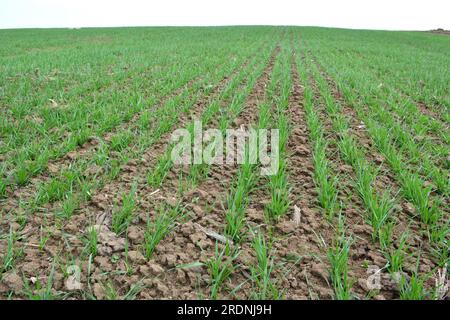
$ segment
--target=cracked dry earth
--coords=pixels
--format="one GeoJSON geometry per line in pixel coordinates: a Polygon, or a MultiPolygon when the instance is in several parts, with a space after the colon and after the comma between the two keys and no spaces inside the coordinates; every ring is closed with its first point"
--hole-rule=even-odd
{"type": "MultiPolygon", "coordinates": [[[[261,298],[262,286],[254,268],[260,261],[253,244],[256,236],[261,234],[267,247],[269,269],[265,269],[270,292],[263,298],[304,299],[336,299],[336,289],[330,271],[329,249],[337,239],[339,220],[326,218],[321,207],[315,178],[314,145],[305,109],[305,87],[311,87],[313,105],[328,142],[325,152],[331,172],[339,177],[337,198],[342,207],[341,214],[345,219],[345,235],[353,240],[346,261],[351,297],[358,299],[398,299],[401,295],[399,282],[384,270],[389,262],[378,242],[372,240],[373,230],[364,215],[366,210],[355,186],[356,172],[344,160],[337,146],[340,137],[334,128],[312,68],[316,67],[330,89],[331,95],[342,107],[342,114],[349,120],[350,131],[364,151],[367,161],[379,166],[375,186],[376,190],[391,190],[392,194],[399,194],[401,187],[394,174],[374,145],[356,112],[346,100],[335,81],[320,64],[320,57],[312,59],[305,53],[313,54],[294,30],[274,31],[268,42],[256,45],[252,53],[243,58],[211,84],[199,84],[201,76],[195,78],[162,99],[153,110],[164,108],[166,102],[176,98],[187,107],[173,119],[169,129],[141,150],[131,142],[130,153],[113,152],[109,156],[122,162],[116,174],[103,178],[110,169],[95,165],[91,161],[104,144],[110,144],[116,129],[99,138],[94,137],[75,150],[49,163],[46,171],[35,176],[28,185],[14,189],[2,203],[0,261],[14,261],[1,275],[0,295],[4,298],[24,299],[49,296],[62,299],[210,299],[214,285],[210,264],[220,251],[227,252],[220,260],[226,265],[231,259],[233,267],[219,285],[217,297],[224,299],[244,299],[261,298]],[[201,173],[192,179],[193,166],[172,164],[164,173],[164,177],[158,185],[149,184],[148,176],[170,150],[171,133],[178,128],[187,128],[196,120],[203,119],[203,129],[218,128],[245,129],[256,128],[262,116],[262,105],[268,105],[270,128],[276,128],[276,116],[283,92],[283,79],[288,79],[287,107],[281,111],[287,117],[289,124],[286,152],[286,175],[289,188],[289,206],[285,214],[274,220],[267,217],[267,207],[271,200],[268,177],[260,177],[245,197],[245,222],[241,241],[234,240],[226,233],[229,198],[242,169],[238,164],[200,166],[201,173]],[[59,217],[62,200],[50,201],[31,208],[22,204],[33,199],[40,185],[49,181],[60,172],[71,167],[76,160],[85,165],[84,175],[100,182],[84,197],[80,196],[70,217],[59,217]],[[146,255],[146,243],[150,221],[156,221],[162,209],[168,211],[174,208],[181,211],[157,244],[151,255],[146,255]],[[114,232],[114,217],[126,204],[129,193],[134,198],[131,217],[124,231],[114,232]],[[374,289],[368,287],[371,266],[381,269],[378,288],[374,289]],[[91,234],[96,234],[93,251],[91,234]],[[303,67],[307,76],[300,77],[303,67]]],[[[440,267],[433,254],[433,248],[421,230],[422,226],[409,202],[400,197],[395,209],[397,225],[391,237],[396,248],[406,230],[411,234],[408,240],[408,252],[421,252],[420,256],[407,255],[402,272],[410,279],[419,261],[418,273],[430,275],[423,287],[432,288],[435,282],[434,274],[440,267]]],[[[139,130],[140,111],[119,129],[139,130]]]]}

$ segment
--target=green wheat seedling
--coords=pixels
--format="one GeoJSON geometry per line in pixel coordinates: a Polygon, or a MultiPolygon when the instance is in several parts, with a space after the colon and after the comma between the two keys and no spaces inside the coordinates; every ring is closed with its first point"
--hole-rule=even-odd
{"type": "Polygon", "coordinates": [[[173,207],[169,207],[162,205],[160,205],[153,219],[147,218],[147,227],[144,234],[144,254],[147,260],[150,260],[155,250],[157,245],[176,227],[176,221],[183,216],[183,212],[180,206],[173,207]]]}
{"type": "Polygon", "coordinates": [[[1,273],[3,273],[9,270],[13,269],[15,261],[17,257],[17,252],[15,246],[17,236],[16,235],[12,228],[10,228],[10,229],[7,240],[7,244],[5,252],[4,251],[3,256],[1,268],[1,273]]]}
{"type": "Polygon", "coordinates": [[[391,212],[394,206],[394,202],[390,197],[390,192],[386,191],[381,195],[377,193],[373,186],[376,174],[367,163],[359,158],[356,162],[356,175],[357,177],[356,188],[369,214],[369,221],[373,229],[372,240],[374,241],[378,238],[381,229],[391,216],[391,212]]]}
{"type": "Polygon", "coordinates": [[[327,249],[327,254],[330,265],[329,275],[332,282],[336,299],[341,300],[348,300],[352,298],[351,290],[352,286],[352,282],[348,274],[348,261],[350,248],[353,242],[353,238],[345,236],[344,221],[341,215],[339,218],[339,228],[337,237],[333,241],[332,245],[327,249]]]}
{"type": "Polygon", "coordinates": [[[234,185],[227,197],[227,208],[225,216],[226,223],[225,232],[232,239],[237,242],[241,241],[243,233],[243,229],[245,225],[245,209],[247,202],[247,194],[244,183],[234,185]]]}
{"type": "Polygon", "coordinates": [[[391,141],[390,131],[387,129],[376,125],[372,119],[365,119],[368,127],[368,131],[371,135],[376,146],[381,153],[385,156],[388,163],[396,174],[400,174],[404,169],[403,159],[396,149],[394,145],[391,141]]]}
{"type": "Polygon", "coordinates": [[[206,164],[191,164],[190,167],[189,174],[188,178],[190,182],[190,185],[193,187],[197,186],[200,182],[208,176],[210,168],[210,166],[206,164]]]}
{"type": "Polygon", "coordinates": [[[400,300],[423,300],[428,299],[430,295],[425,288],[426,283],[429,277],[419,275],[415,272],[408,280],[403,273],[400,280],[400,300]]]}
{"type": "Polygon", "coordinates": [[[260,233],[254,233],[253,236],[252,247],[256,256],[256,264],[251,266],[250,267],[252,282],[256,285],[256,289],[251,298],[260,300],[275,299],[282,299],[282,294],[276,286],[273,280],[273,274],[275,267],[273,255],[271,253],[271,244],[266,242],[263,235],[260,233]]]}
{"type": "Polygon", "coordinates": [[[124,252],[125,260],[124,258],[125,269],[126,275],[130,276],[134,273],[134,269],[132,263],[130,262],[129,255],[129,247],[130,247],[128,239],[127,241],[126,239],[124,248],[124,252]]]}
{"type": "Polygon", "coordinates": [[[307,106],[307,120],[308,126],[310,130],[310,135],[311,141],[317,142],[323,140],[323,129],[322,124],[317,114],[312,111],[312,104],[309,110],[307,106]]]}
{"type": "Polygon", "coordinates": [[[382,225],[382,226],[379,231],[378,235],[379,239],[379,243],[382,251],[385,252],[391,248],[393,244],[393,237],[392,239],[394,228],[395,230],[396,225],[395,221],[391,220],[382,225]]]}
{"type": "Polygon", "coordinates": [[[238,184],[242,184],[247,193],[251,193],[254,189],[256,185],[259,178],[260,178],[257,173],[257,166],[249,163],[248,152],[248,150],[245,154],[246,159],[245,163],[241,165],[240,170],[238,174],[238,184]]]}
{"type": "Polygon", "coordinates": [[[114,211],[113,212],[112,219],[111,223],[112,231],[119,235],[123,234],[127,230],[130,223],[133,218],[133,214],[136,206],[136,189],[138,185],[134,184],[131,190],[128,194],[124,194],[122,198],[122,203],[121,207],[114,211]]]}
{"type": "Polygon", "coordinates": [[[436,224],[432,227],[428,228],[427,233],[428,237],[432,244],[432,252],[437,261],[440,266],[443,266],[450,261],[450,250],[448,237],[450,233],[450,219],[446,219],[443,223],[436,224]]]}
{"type": "Polygon", "coordinates": [[[271,198],[269,203],[266,205],[265,210],[266,216],[271,220],[276,220],[280,217],[288,212],[291,203],[290,196],[290,189],[288,183],[287,174],[285,170],[284,171],[285,164],[281,158],[280,161],[280,166],[278,170],[277,174],[270,176],[269,181],[269,186],[271,198]]]}
{"type": "Polygon", "coordinates": [[[7,194],[7,185],[3,178],[3,174],[0,170],[0,200],[6,198],[7,194]]]}
{"type": "Polygon", "coordinates": [[[270,106],[268,103],[264,102],[259,105],[258,120],[258,128],[263,128],[261,129],[268,128],[269,126],[270,121],[271,123],[271,113],[270,106]]]}
{"type": "Polygon", "coordinates": [[[281,155],[285,154],[287,143],[288,141],[291,128],[289,121],[286,115],[285,114],[280,112],[277,117],[276,127],[278,128],[279,132],[279,154],[281,155]]]}
{"type": "Polygon", "coordinates": [[[79,203],[79,200],[75,194],[69,194],[63,201],[61,205],[61,209],[56,213],[57,216],[62,218],[65,219],[69,219],[73,214],[78,207],[79,203]]]}
{"type": "Polygon", "coordinates": [[[136,283],[132,284],[127,292],[123,295],[122,299],[125,300],[136,300],[138,296],[146,287],[146,285],[142,282],[144,281],[139,281],[136,283]]]}
{"type": "Polygon", "coordinates": [[[22,165],[16,169],[15,176],[15,180],[16,184],[20,186],[24,186],[28,183],[30,176],[30,174],[28,168],[24,165],[22,165]]]}
{"type": "Polygon", "coordinates": [[[118,288],[116,288],[114,284],[110,281],[106,282],[108,283],[102,285],[105,296],[105,300],[118,300],[120,296],[119,291],[118,293],[118,288]]]}
{"type": "Polygon", "coordinates": [[[279,169],[278,173],[274,175],[270,176],[268,185],[270,192],[270,201],[265,207],[265,215],[267,219],[274,221],[278,219],[287,213],[291,204],[290,195],[291,190],[288,182],[287,171],[279,169]]]}
{"type": "Polygon", "coordinates": [[[360,148],[358,148],[356,143],[353,137],[346,134],[338,141],[338,147],[345,162],[349,163],[353,167],[359,167],[362,165],[366,165],[360,160],[364,159],[364,154],[362,153],[360,148]]]}
{"type": "Polygon", "coordinates": [[[147,176],[147,180],[148,184],[154,188],[161,186],[165,178],[172,167],[173,165],[173,161],[171,160],[171,156],[170,147],[167,152],[166,152],[161,156],[160,156],[154,169],[148,172],[147,176]]]}
{"type": "Polygon", "coordinates": [[[239,242],[243,240],[243,230],[245,226],[245,211],[248,201],[248,195],[252,192],[256,185],[258,178],[255,165],[249,163],[248,159],[248,149],[246,149],[245,156],[246,162],[241,165],[237,178],[227,196],[227,208],[225,216],[226,221],[225,234],[231,237],[234,241],[239,242]]]}
{"type": "Polygon", "coordinates": [[[407,172],[402,172],[400,175],[402,183],[402,190],[405,198],[412,202],[417,209],[420,215],[421,220],[427,225],[432,226],[436,224],[440,219],[442,215],[440,211],[436,202],[430,204],[430,195],[432,190],[432,186],[424,187],[423,183],[417,174],[411,174],[407,172]]]}
{"type": "Polygon", "coordinates": [[[226,244],[223,249],[219,249],[218,243],[216,243],[215,248],[214,255],[205,262],[205,264],[209,272],[211,280],[210,287],[210,295],[211,299],[217,299],[220,290],[224,282],[229,278],[236,268],[234,262],[239,255],[238,251],[233,252],[229,244],[226,244]]]}
{"type": "Polygon", "coordinates": [[[50,239],[51,235],[52,234],[46,233],[48,234],[44,234],[43,226],[40,227],[39,237],[39,241],[38,248],[40,252],[44,251],[46,243],[50,239]]]}
{"type": "Polygon", "coordinates": [[[333,218],[338,209],[338,203],[337,199],[338,195],[337,187],[338,179],[336,176],[332,176],[329,168],[328,161],[326,157],[326,142],[322,140],[317,140],[315,145],[313,154],[314,170],[314,181],[317,187],[318,191],[318,198],[321,205],[325,210],[326,214],[329,219],[333,218]]]}
{"type": "Polygon", "coordinates": [[[88,255],[94,257],[97,255],[98,251],[98,246],[99,240],[98,235],[99,237],[99,232],[96,227],[92,225],[88,229],[84,241],[86,244],[84,252],[88,255]]]}
{"type": "Polygon", "coordinates": [[[106,284],[102,285],[104,293],[105,293],[105,300],[135,300],[139,294],[145,287],[145,285],[140,281],[131,285],[129,289],[126,291],[124,295],[120,295],[120,288],[114,285],[113,281],[108,281],[106,284]]]}
{"type": "Polygon", "coordinates": [[[418,255],[416,262],[415,270],[414,270],[409,278],[402,272],[399,283],[400,291],[400,300],[423,300],[431,298],[433,296],[433,292],[428,291],[426,288],[426,284],[430,277],[430,274],[418,274],[419,264],[420,260],[418,255]]]}
{"type": "Polygon", "coordinates": [[[98,166],[103,167],[107,166],[109,155],[108,156],[109,150],[109,146],[102,140],[101,140],[97,149],[97,152],[94,154],[93,159],[93,163],[98,166]]]}
{"type": "Polygon", "coordinates": [[[378,197],[377,201],[372,202],[369,206],[370,216],[370,223],[373,229],[373,238],[380,237],[381,228],[391,219],[393,209],[395,204],[393,199],[391,199],[389,191],[386,191],[378,197]]]}
{"type": "Polygon", "coordinates": [[[148,129],[151,123],[152,118],[149,110],[145,110],[141,115],[138,121],[139,128],[142,130],[148,129]]]}
{"type": "Polygon", "coordinates": [[[84,181],[83,174],[81,170],[71,168],[63,172],[62,172],[60,176],[51,179],[49,182],[41,184],[38,189],[35,201],[38,205],[55,202],[63,199],[68,194],[73,192],[76,185],[82,185],[84,181]]]}
{"type": "Polygon", "coordinates": [[[449,196],[450,192],[450,179],[448,179],[448,175],[447,174],[448,170],[444,170],[433,166],[428,162],[430,161],[423,161],[423,166],[427,168],[426,171],[429,172],[429,175],[432,180],[436,185],[437,190],[436,191],[440,193],[444,196],[449,196]]]}
{"type": "Polygon", "coordinates": [[[395,274],[399,272],[402,272],[404,263],[406,256],[406,250],[409,248],[407,243],[409,236],[409,231],[403,233],[400,239],[397,247],[391,247],[385,254],[388,261],[388,270],[391,274],[395,274]]]}

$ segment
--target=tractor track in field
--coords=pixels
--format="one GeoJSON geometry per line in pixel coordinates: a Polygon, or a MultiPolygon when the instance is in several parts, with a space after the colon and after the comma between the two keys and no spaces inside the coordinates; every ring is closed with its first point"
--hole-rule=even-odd
{"type": "MultiPolygon", "coordinates": [[[[120,193],[131,189],[131,184],[136,181],[145,187],[137,191],[138,195],[145,194],[151,194],[154,190],[148,187],[144,181],[146,169],[153,166],[158,155],[163,153],[170,137],[170,132],[164,136],[144,153],[141,161],[131,160],[124,166],[118,178],[105,185],[101,190],[97,190],[89,203],[82,204],[77,214],[72,216],[68,222],[62,226],[62,230],[51,236],[46,245],[46,252],[40,252],[35,245],[24,244],[25,250],[25,262],[18,266],[25,268],[25,273],[35,274],[36,270],[40,270],[40,274],[48,274],[50,266],[47,260],[42,258],[47,256],[54,257],[61,252],[73,255],[79,255],[84,247],[80,239],[75,236],[95,223],[105,225],[109,223],[114,203],[120,193]],[[31,269],[26,269],[30,265],[35,267],[31,269]],[[64,251],[59,247],[63,245],[64,251]],[[36,265],[37,261],[41,262],[36,265]]],[[[235,69],[232,74],[224,77],[210,94],[197,101],[189,114],[180,115],[177,125],[182,125],[197,117],[208,103],[221,92],[228,82],[238,73],[240,69],[235,69]]],[[[94,269],[100,271],[101,267],[112,266],[106,263],[106,256],[98,256],[93,264],[100,267],[94,269]]],[[[123,249],[123,239],[111,235],[113,250],[115,245],[123,249]]],[[[144,200],[138,204],[141,209],[151,209],[154,205],[144,200]]],[[[37,230],[41,222],[34,221],[32,228],[28,227],[25,232],[30,234],[30,229],[37,230]]],[[[111,248],[104,247],[102,253],[107,255],[111,253],[111,248]]],[[[38,243],[39,239],[34,235],[28,242],[38,243]]],[[[86,273],[89,267],[84,261],[81,266],[86,273]]],[[[100,280],[104,279],[94,272],[94,280],[100,280]]],[[[248,58],[241,67],[245,68],[252,58],[248,58]]],[[[57,288],[62,286],[60,273],[57,288]]],[[[131,277],[131,283],[135,282],[136,278],[131,277]]],[[[122,265],[117,270],[123,270],[122,265]]],[[[86,282],[86,277],[82,278],[86,282]]]]}

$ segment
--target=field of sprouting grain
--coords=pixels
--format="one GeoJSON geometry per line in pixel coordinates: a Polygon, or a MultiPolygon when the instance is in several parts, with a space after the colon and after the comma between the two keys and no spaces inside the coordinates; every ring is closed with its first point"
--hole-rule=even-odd
{"type": "Polygon", "coordinates": [[[0,30],[0,251],[0,298],[5,299],[443,299],[448,294],[450,157],[449,140],[450,36],[423,32],[394,32],[295,27],[215,27],[207,28],[145,28],[0,30]],[[279,166],[276,175],[260,176],[258,164],[228,165],[175,165],[171,158],[171,132],[182,127],[192,131],[194,120],[201,119],[204,128],[269,128],[279,129],[279,166]]]}

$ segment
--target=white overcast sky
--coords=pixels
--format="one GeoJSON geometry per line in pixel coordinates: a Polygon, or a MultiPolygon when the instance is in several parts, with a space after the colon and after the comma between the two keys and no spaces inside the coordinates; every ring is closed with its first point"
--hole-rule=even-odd
{"type": "Polygon", "coordinates": [[[401,30],[425,30],[439,28],[450,29],[450,0],[306,0],[158,0],[0,0],[0,28],[59,27],[89,27],[185,25],[199,26],[210,25],[307,25],[352,28],[401,30]]]}

